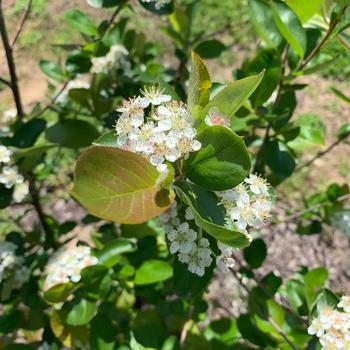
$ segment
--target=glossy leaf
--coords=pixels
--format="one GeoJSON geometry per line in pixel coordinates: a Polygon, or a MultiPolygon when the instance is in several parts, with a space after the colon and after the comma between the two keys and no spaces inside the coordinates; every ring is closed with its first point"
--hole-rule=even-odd
{"type": "Polygon", "coordinates": [[[50,78],[55,80],[62,81],[66,78],[66,76],[64,72],[58,64],[52,61],[45,60],[41,60],[39,64],[40,68],[42,71],[44,73],[50,78]]]}
{"type": "Polygon", "coordinates": [[[249,14],[254,28],[259,35],[269,47],[276,47],[280,45],[283,39],[277,27],[274,22],[274,18],[272,10],[266,2],[262,0],[249,0],[249,14]]]}
{"type": "Polygon", "coordinates": [[[73,306],[72,310],[68,313],[67,318],[67,323],[73,326],[77,326],[84,325],[90,322],[93,317],[95,316],[97,309],[96,303],[94,302],[89,301],[85,299],[82,299],[79,303],[73,306]]]}
{"type": "Polygon", "coordinates": [[[244,258],[251,268],[255,269],[260,267],[265,259],[267,255],[267,247],[265,243],[262,239],[255,239],[257,240],[253,240],[249,247],[246,247],[243,251],[244,258]]]}
{"type": "Polygon", "coordinates": [[[215,262],[209,267],[205,269],[205,274],[201,277],[194,274],[189,271],[187,264],[184,264],[178,261],[177,257],[173,262],[174,280],[173,278],[174,290],[175,292],[180,298],[191,299],[195,297],[199,294],[204,291],[207,286],[212,278],[215,265],[215,262]]]}
{"type": "Polygon", "coordinates": [[[82,153],[77,162],[75,168],[74,187],[71,194],[92,214],[101,218],[127,224],[135,224],[144,222],[160,214],[170,206],[174,198],[174,192],[166,190],[157,191],[156,182],[159,174],[157,170],[144,158],[137,154],[126,151],[120,149],[95,146],[82,153]]]}
{"type": "Polygon", "coordinates": [[[114,147],[118,148],[117,141],[117,136],[115,131],[109,131],[101,136],[96,140],[93,143],[93,145],[100,146],[114,147]]]}
{"type": "Polygon", "coordinates": [[[22,124],[15,132],[11,144],[12,145],[19,148],[27,148],[33,146],[36,141],[45,129],[46,125],[46,121],[42,119],[36,118],[22,124]]]}
{"type": "Polygon", "coordinates": [[[229,230],[229,229],[225,227],[225,218],[222,206],[219,206],[218,200],[214,193],[205,190],[197,185],[186,182],[177,182],[175,189],[181,200],[193,210],[196,224],[215,238],[228,245],[233,247],[240,248],[248,246],[250,243],[250,237],[246,234],[241,232],[229,230]]]}
{"type": "Polygon", "coordinates": [[[189,110],[195,115],[208,103],[209,99],[209,90],[212,85],[208,71],[204,63],[201,59],[200,56],[193,52],[192,53],[192,60],[189,81],[188,98],[187,102],[189,110]]]}
{"type": "Polygon", "coordinates": [[[299,19],[293,11],[285,3],[281,2],[276,2],[270,1],[270,5],[272,9],[274,19],[277,26],[280,32],[289,44],[296,52],[301,58],[304,57],[305,52],[306,48],[306,35],[305,31],[302,26],[299,19]]]}
{"type": "Polygon", "coordinates": [[[8,189],[2,184],[0,184],[0,209],[3,209],[10,205],[12,201],[13,188],[8,189]]]}
{"type": "Polygon", "coordinates": [[[70,23],[70,24],[83,33],[87,35],[95,36],[98,35],[98,28],[90,17],[84,13],[78,10],[72,10],[65,13],[66,20],[67,19],[70,23]]]}
{"type": "Polygon", "coordinates": [[[44,299],[50,303],[59,303],[65,301],[68,297],[72,291],[74,287],[74,283],[65,283],[63,284],[59,284],[52,287],[47,290],[44,294],[44,299]]]}
{"type": "Polygon", "coordinates": [[[222,43],[215,39],[211,39],[213,40],[209,40],[201,42],[194,48],[194,51],[201,57],[207,59],[216,58],[220,56],[226,49],[226,46],[222,43]]]}
{"type": "Polygon", "coordinates": [[[105,246],[102,250],[98,251],[96,255],[99,261],[99,263],[108,267],[112,267],[121,260],[121,254],[130,252],[135,251],[136,248],[134,243],[130,240],[121,238],[110,242],[105,246]]]}
{"type": "Polygon", "coordinates": [[[171,266],[167,262],[159,260],[147,260],[136,270],[135,277],[135,281],[134,281],[136,285],[146,285],[164,281],[172,277],[173,272],[171,266]]]}
{"type": "Polygon", "coordinates": [[[234,114],[251,95],[259,85],[264,75],[264,72],[259,73],[261,74],[251,76],[234,82],[229,84],[218,93],[214,97],[203,109],[200,114],[200,118],[202,122],[203,122],[210,109],[213,107],[217,107],[221,112],[230,117],[234,114]]]}
{"type": "Polygon", "coordinates": [[[314,0],[310,1],[300,0],[288,0],[286,1],[288,5],[288,6],[294,10],[294,11],[298,16],[302,23],[304,23],[309,20],[312,16],[320,11],[323,3],[324,3],[324,0],[314,0]]]}
{"type": "Polygon", "coordinates": [[[112,7],[117,6],[125,2],[125,0],[87,0],[87,2],[91,7],[98,8],[108,8],[112,7]]]}
{"type": "Polygon", "coordinates": [[[82,120],[74,119],[70,119],[68,120],[60,121],[45,130],[46,139],[51,142],[67,148],[79,148],[89,146],[99,135],[98,131],[94,126],[89,123],[82,120]]]}
{"type": "Polygon", "coordinates": [[[184,164],[183,172],[191,181],[204,188],[216,191],[229,189],[234,187],[243,181],[249,173],[251,165],[250,158],[242,138],[227,128],[222,126],[213,126],[205,129],[197,135],[197,139],[201,142],[202,146],[200,150],[191,154],[184,164]]]}

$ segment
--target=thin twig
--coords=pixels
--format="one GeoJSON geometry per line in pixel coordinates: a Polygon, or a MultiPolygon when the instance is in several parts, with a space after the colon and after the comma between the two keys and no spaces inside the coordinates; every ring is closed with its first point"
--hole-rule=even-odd
{"type": "Polygon", "coordinates": [[[100,39],[102,39],[106,34],[110,28],[113,24],[116,18],[121,11],[124,7],[123,4],[119,6],[118,6],[108,21],[106,28],[102,35],[100,39]]]}
{"type": "Polygon", "coordinates": [[[5,79],[0,77],[0,82],[1,82],[11,88],[12,88],[11,82],[5,79]]]}
{"type": "Polygon", "coordinates": [[[0,0],[0,31],[3,44],[6,56],[8,67],[10,73],[11,81],[11,88],[15,102],[18,118],[23,119],[24,113],[18,85],[18,81],[17,77],[15,64],[14,62],[12,49],[10,45],[5,22],[2,7],[2,0],[0,0]]]}
{"type": "MultiPolygon", "coordinates": [[[[271,226],[286,222],[293,221],[298,218],[309,212],[311,212],[317,209],[321,208],[325,205],[321,203],[310,207],[297,212],[291,215],[280,221],[276,222],[270,222],[272,223],[266,225],[265,227],[271,226]]],[[[350,199],[350,194],[346,194],[337,198],[336,201],[338,203],[350,199]]]]}
{"type": "Polygon", "coordinates": [[[53,233],[51,229],[46,220],[40,201],[39,192],[36,186],[35,181],[31,174],[28,175],[29,185],[29,192],[31,196],[32,200],[32,203],[35,209],[41,226],[45,234],[45,248],[56,247],[56,245],[53,233]]]}
{"type": "MultiPolygon", "coordinates": [[[[293,350],[298,350],[298,348],[292,342],[284,331],[271,317],[267,317],[267,320],[272,326],[283,338],[293,350]]],[[[243,282],[241,278],[238,274],[234,269],[230,269],[232,273],[241,286],[247,293],[248,295],[250,294],[250,290],[248,288],[243,282]]]]}
{"type": "Polygon", "coordinates": [[[64,91],[66,88],[71,79],[69,79],[63,84],[61,88],[51,100],[47,105],[35,114],[32,118],[36,118],[43,114],[43,113],[49,109],[50,109],[50,107],[54,105],[54,104],[64,91]]]}
{"type": "Polygon", "coordinates": [[[298,68],[297,70],[302,70],[318,53],[321,49],[326,43],[330,37],[346,10],[347,6],[345,6],[340,14],[340,15],[331,22],[329,27],[325,35],[321,41],[319,43],[312,51],[308,56],[301,64],[298,68]]]}
{"type": "Polygon", "coordinates": [[[301,165],[295,169],[295,172],[298,172],[304,168],[309,166],[315,162],[318,159],[324,156],[328,153],[335,147],[341,143],[349,136],[350,136],[350,132],[349,132],[345,134],[340,138],[339,138],[330,145],[325,149],[322,151],[318,152],[315,156],[305,163],[301,165]]]}
{"type": "Polygon", "coordinates": [[[336,37],[341,44],[350,52],[350,45],[339,35],[336,36],[336,37]]]}
{"type": "Polygon", "coordinates": [[[25,23],[29,16],[31,9],[32,4],[32,0],[28,0],[28,2],[24,13],[21,19],[15,35],[11,44],[11,48],[13,49],[24,27],[25,23]]]}

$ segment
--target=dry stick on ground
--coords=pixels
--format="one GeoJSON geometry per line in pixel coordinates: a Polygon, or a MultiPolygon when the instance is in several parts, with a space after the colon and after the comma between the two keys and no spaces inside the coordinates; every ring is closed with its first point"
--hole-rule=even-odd
{"type": "Polygon", "coordinates": [[[14,62],[12,49],[10,45],[5,22],[2,6],[2,0],[0,0],[0,31],[3,44],[6,56],[8,67],[10,73],[11,81],[11,88],[16,106],[18,118],[22,119],[24,115],[20,94],[18,86],[18,81],[17,77],[15,64],[14,62]]]}
{"type": "Polygon", "coordinates": [[[310,166],[312,164],[318,159],[322,157],[332,150],[335,147],[341,143],[349,136],[350,136],[350,131],[349,131],[337,140],[335,141],[324,150],[319,152],[311,159],[305,163],[300,166],[296,168],[295,172],[297,172],[301,170],[306,167],[310,166]]]}
{"type": "Polygon", "coordinates": [[[24,13],[21,19],[15,35],[13,39],[11,44],[11,48],[13,49],[20,35],[23,30],[25,23],[29,16],[31,9],[32,4],[32,0],[28,0],[28,2],[24,13]]]}
{"type": "MultiPolygon", "coordinates": [[[[283,338],[293,350],[298,350],[297,346],[289,339],[287,335],[284,331],[271,317],[267,317],[267,320],[272,326],[283,338]]],[[[235,270],[231,268],[232,269],[230,269],[233,275],[239,283],[244,290],[245,290],[248,295],[250,294],[250,290],[248,288],[243,282],[241,278],[235,270]]]]}

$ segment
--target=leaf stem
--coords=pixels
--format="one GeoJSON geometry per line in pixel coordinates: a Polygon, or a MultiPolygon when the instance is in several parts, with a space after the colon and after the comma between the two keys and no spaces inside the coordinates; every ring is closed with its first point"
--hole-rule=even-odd
{"type": "Polygon", "coordinates": [[[32,0],[28,0],[28,2],[24,13],[21,19],[21,20],[11,44],[11,46],[12,50],[20,36],[20,35],[23,30],[25,23],[27,20],[29,16],[31,9],[32,4],[32,0]]]}

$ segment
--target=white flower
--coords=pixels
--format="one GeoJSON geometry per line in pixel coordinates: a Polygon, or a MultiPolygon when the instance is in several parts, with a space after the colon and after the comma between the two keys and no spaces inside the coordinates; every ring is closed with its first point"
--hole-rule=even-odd
{"type": "Polygon", "coordinates": [[[193,245],[192,249],[187,253],[180,253],[178,256],[180,262],[188,264],[188,270],[192,273],[196,274],[199,276],[203,276],[205,272],[205,268],[211,265],[212,261],[211,255],[211,251],[209,248],[209,242],[206,238],[201,238],[198,243],[193,245]]]}
{"type": "Polygon", "coordinates": [[[171,0],[140,0],[144,3],[155,3],[155,8],[158,10],[162,8],[163,6],[171,2],[171,0]]]}
{"type": "Polygon", "coordinates": [[[180,152],[182,156],[184,156],[185,159],[187,159],[190,153],[193,152],[198,151],[201,147],[201,143],[197,140],[184,136],[182,136],[178,141],[176,147],[180,152]]]}
{"type": "Polygon", "coordinates": [[[150,162],[156,166],[162,163],[166,160],[171,161],[169,162],[174,162],[181,156],[181,152],[176,148],[176,143],[172,138],[168,137],[164,134],[158,134],[153,137],[154,148],[153,149],[153,153],[150,157],[150,162]]]}
{"type": "Polygon", "coordinates": [[[144,90],[140,92],[143,94],[143,98],[145,102],[145,107],[147,107],[151,104],[157,106],[167,102],[171,101],[171,96],[162,93],[164,92],[157,87],[153,86],[148,86],[150,87],[144,87],[144,90]]]}
{"type": "Polygon", "coordinates": [[[338,304],[337,306],[340,308],[342,308],[346,313],[350,313],[350,296],[342,296],[341,300],[338,304]]]}
{"type": "Polygon", "coordinates": [[[219,192],[217,192],[217,195],[223,199],[228,205],[233,202],[239,207],[243,208],[244,207],[250,203],[250,197],[244,184],[240,184],[234,188],[230,190],[219,192]]]}
{"type": "Polygon", "coordinates": [[[29,188],[27,183],[24,182],[17,185],[16,184],[15,190],[13,194],[13,199],[14,197],[15,202],[19,203],[22,202],[29,192],[29,188]]]}
{"type": "Polygon", "coordinates": [[[95,74],[102,73],[107,73],[113,69],[117,69],[122,68],[120,69],[126,70],[130,69],[131,65],[129,61],[127,60],[128,52],[124,46],[120,45],[113,45],[105,56],[95,57],[91,60],[92,64],[91,73],[95,74]]]}
{"type": "Polygon", "coordinates": [[[0,175],[0,183],[4,184],[6,188],[12,188],[14,185],[19,184],[23,182],[23,176],[19,174],[18,173],[17,167],[13,166],[13,167],[12,167],[7,166],[3,167],[2,172],[0,175]]]}
{"type": "Polygon", "coordinates": [[[78,282],[81,278],[80,274],[82,269],[89,266],[97,264],[98,262],[97,258],[91,255],[91,251],[90,247],[82,246],[79,246],[66,249],[64,248],[53,255],[45,269],[45,273],[46,277],[44,285],[44,290],[47,290],[52,287],[58,284],[66,283],[70,282],[78,282]]]}
{"type": "Polygon", "coordinates": [[[259,222],[254,214],[254,210],[253,209],[250,205],[246,205],[245,207],[235,207],[229,210],[228,209],[228,214],[232,220],[236,223],[237,227],[241,230],[245,230],[246,229],[248,225],[253,227],[257,227],[259,222]]]}
{"type": "Polygon", "coordinates": [[[189,207],[188,206],[185,210],[185,218],[188,220],[194,220],[194,215],[193,210],[189,207]]]}
{"type": "Polygon", "coordinates": [[[324,324],[320,319],[319,317],[313,319],[311,324],[308,328],[308,333],[311,335],[317,335],[315,336],[320,337],[325,333],[325,329],[324,324]]]}
{"type": "Polygon", "coordinates": [[[229,117],[221,113],[217,107],[211,107],[209,110],[208,114],[205,118],[205,122],[208,126],[219,125],[225,126],[229,128],[230,128],[231,124],[229,117]]]}
{"type": "Polygon", "coordinates": [[[16,118],[17,114],[17,110],[15,109],[9,109],[11,110],[7,110],[3,112],[3,116],[6,121],[13,120],[16,118]]]}
{"type": "Polygon", "coordinates": [[[232,259],[233,248],[229,246],[222,243],[223,242],[218,241],[218,247],[221,252],[221,253],[216,259],[216,264],[219,270],[223,272],[227,272],[234,266],[235,262],[233,258],[232,259]]]}
{"type": "Polygon", "coordinates": [[[182,253],[188,253],[192,250],[195,245],[194,242],[197,237],[197,232],[190,228],[188,223],[182,223],[175,229],[170,232],[167,236],[170,242],[171,242],[170,247],[170,251],[173,255],[177,252],[182,253]]]}
{"type": "Polygon", "coordinates": [[[245,182],[249,184],[249,187],[251,191],[255,194],[260,195],[268,195],[268,185],[265,179],[261,177],[254,174],[250,174],[250,176],[244,180],[245,182]]]}
{"type": "Polygon", "coordinates": [[[12,152],[6,147],[2,145],[0,145],[0,163],[9,163],[11,159],[12,152]]]}

